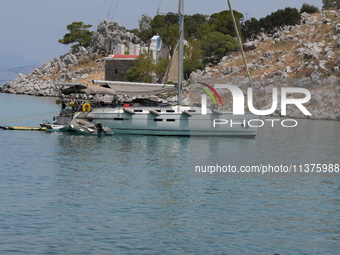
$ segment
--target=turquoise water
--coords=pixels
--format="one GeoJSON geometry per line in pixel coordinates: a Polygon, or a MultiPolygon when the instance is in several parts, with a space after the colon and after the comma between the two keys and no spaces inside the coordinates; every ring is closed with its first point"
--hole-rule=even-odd
{"type": "MultiPolygon", "coordinates": [[[[256,139],[220,138],[197,138],[130,136],[94,137],[56,133],[0,130],[0,155],[1,159],[0,182],[0,254],[282,254],[340,254],[340,187],[337,175],[319,177],[313,174],[278,177],[264,175],[257,178],[221,176],[217,178],[202,178],[191,173],[190,168],[199,157],[204,163],[233,164],[242,163],[246,165],[296,163],[339,163],[340,154],[339,150],[340,122],[302,121],[296,129],[267,128],[260,129],[256,139]]],[[[0,94],[0,125],[38,126],[42,119],[52,116],[51,112],[58,112],[58,107],[53,103],[56,99],[0,94]],[[28,116],[22,119],[13,117],[28,116]]]]}

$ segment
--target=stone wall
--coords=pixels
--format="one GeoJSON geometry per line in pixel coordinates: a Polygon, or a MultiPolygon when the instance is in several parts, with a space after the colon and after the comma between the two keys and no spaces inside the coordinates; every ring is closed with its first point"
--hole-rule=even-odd
{"type": "Polygon", "coordinates": [[[128,70],[134,66],[134,59],[111,59],[107,58],[105,62],[105,80],[112,81],[129,81],[127,80],[127,76],[126,74],[128,70]]]}

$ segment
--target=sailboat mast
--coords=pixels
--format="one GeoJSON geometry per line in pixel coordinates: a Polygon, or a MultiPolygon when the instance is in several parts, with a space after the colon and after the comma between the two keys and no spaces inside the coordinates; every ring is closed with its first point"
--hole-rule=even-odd
{"type": "Polygon", "coordinates": [[[182,90],[183,72],[183,68],[184,48],[184,0],[179,0],[179,35],[178,54],[178,105],[181,105],[182,101],[182,90]]]}

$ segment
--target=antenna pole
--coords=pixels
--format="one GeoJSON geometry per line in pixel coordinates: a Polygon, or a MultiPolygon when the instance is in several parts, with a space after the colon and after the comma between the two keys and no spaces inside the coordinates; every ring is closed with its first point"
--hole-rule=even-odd
{"type": "Polygon", "coordinates": [[[184,48],[184,0],[179,0],[179,48],[178,52],[179,56],[178,57],[178,105],[181,105],[182,101],[182,90],[183,72],[183,68],[184,48]]]}

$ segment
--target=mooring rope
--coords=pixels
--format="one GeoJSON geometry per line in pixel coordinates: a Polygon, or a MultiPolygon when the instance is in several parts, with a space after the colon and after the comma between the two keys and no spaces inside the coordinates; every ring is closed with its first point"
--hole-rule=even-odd
{"type": "Polygon", "coordinates": [[[30,115],[21,116],[11,117],[0,118],[0,122],[15,122],[24,120],[28,120],[37,119],[41,118],[41,116],[45,116],[45,118],[51,118],[60,113],[58,112],[48,112],[50,113],[45,113],[30,115]],[[50,115],[53,114],[55,115],[50,115]]]}

